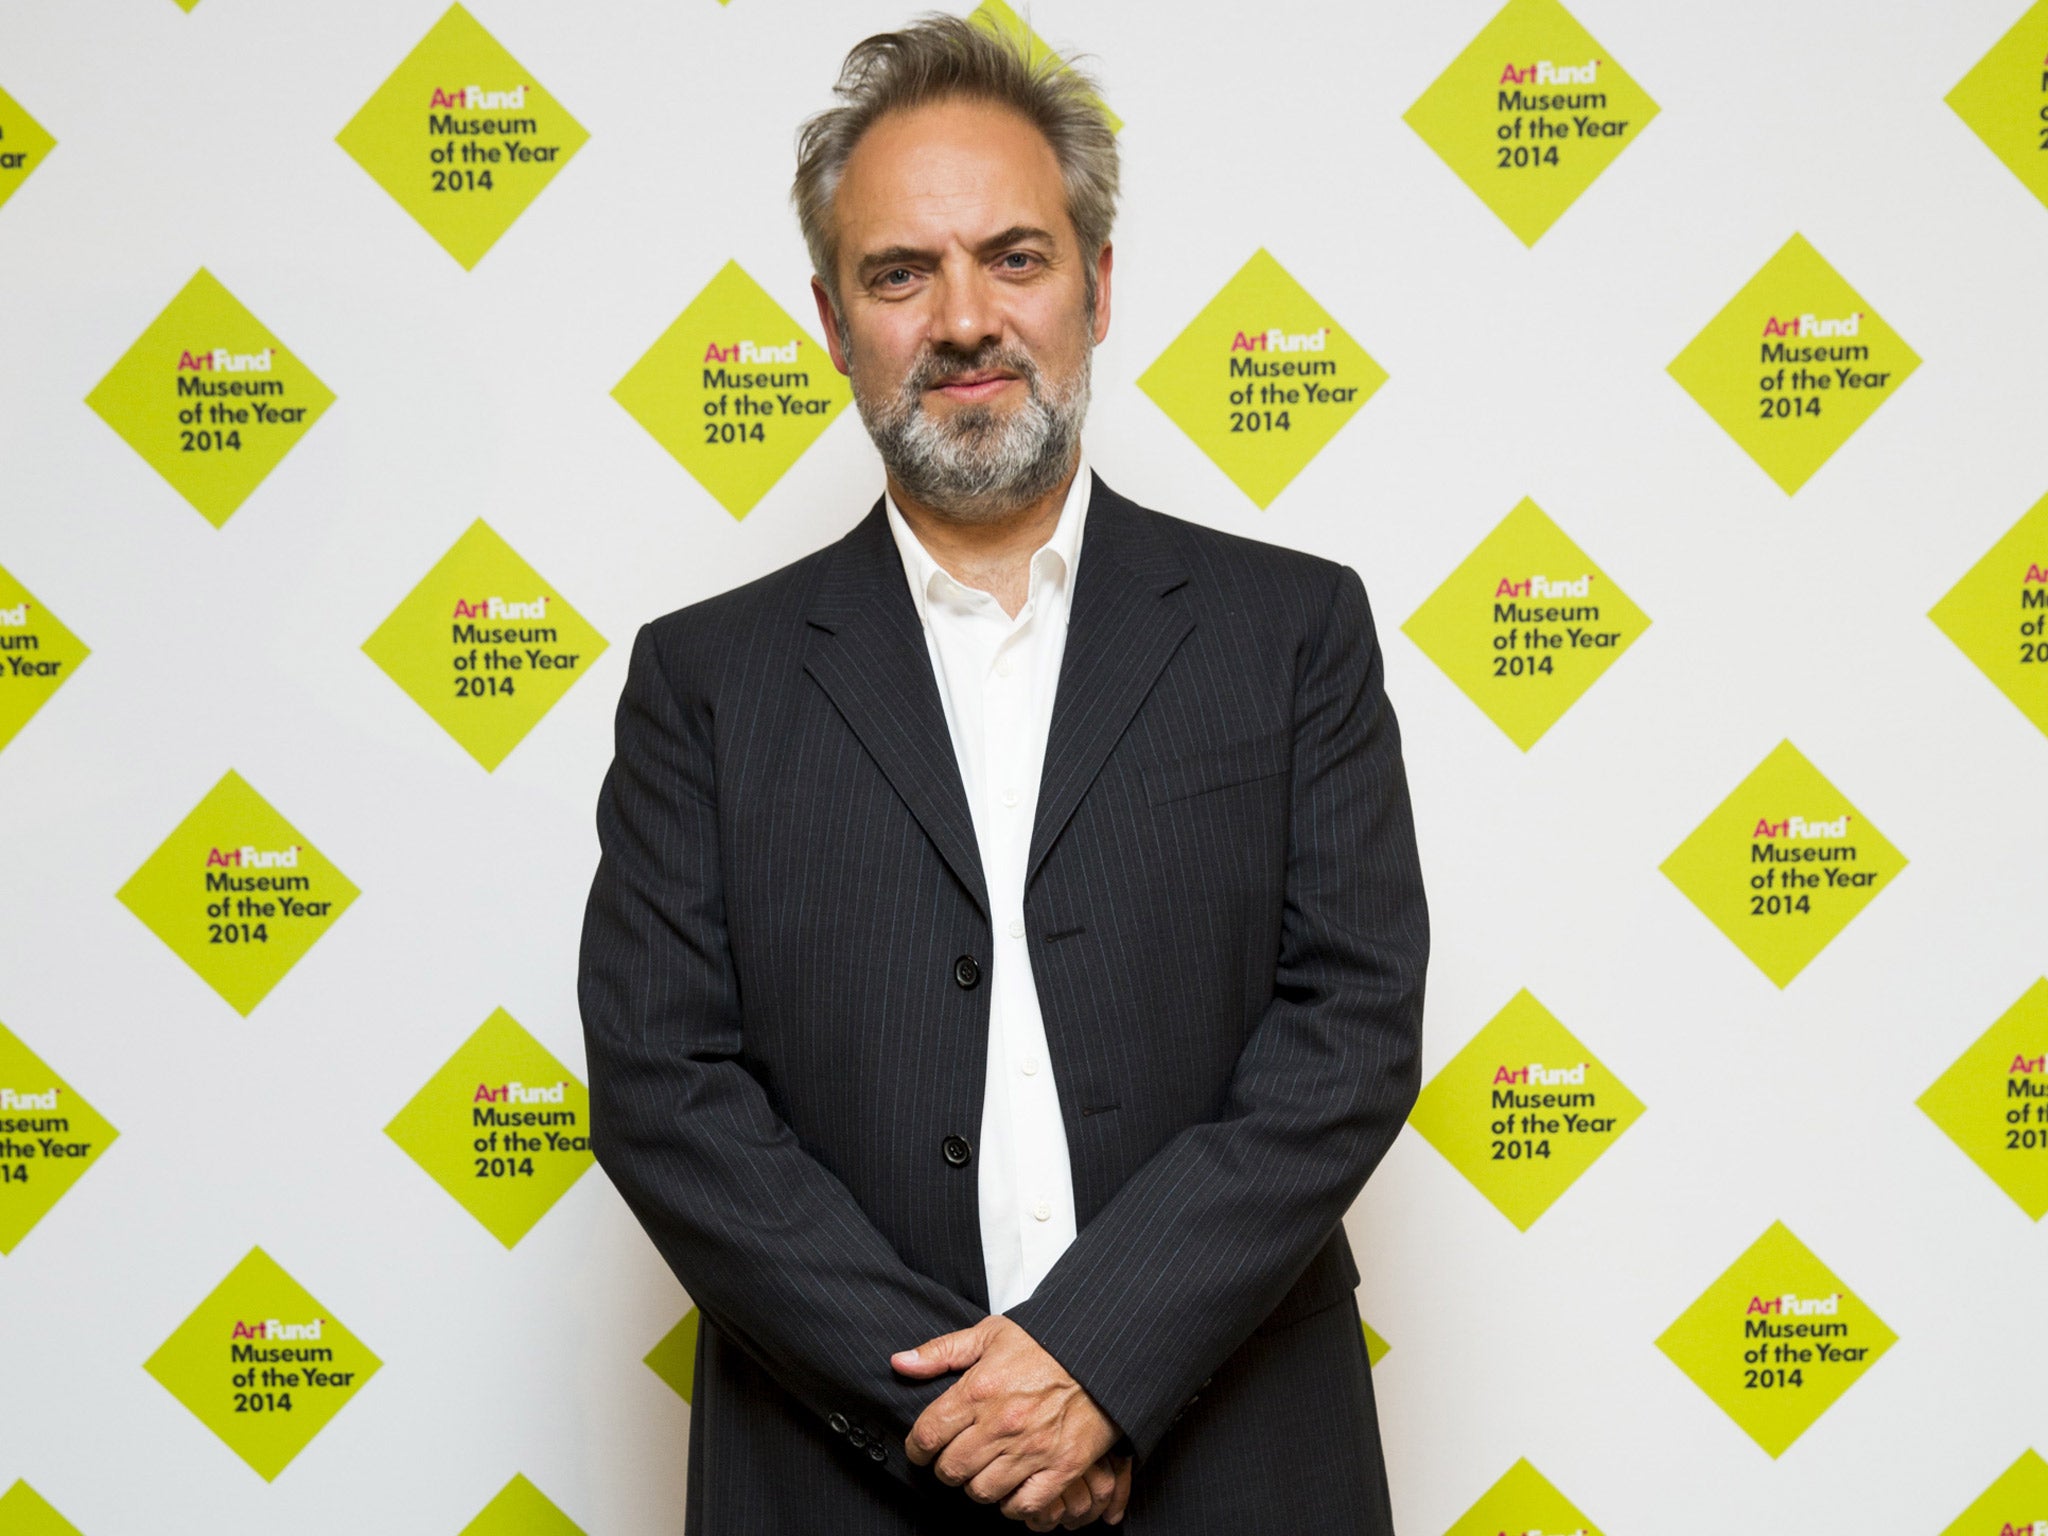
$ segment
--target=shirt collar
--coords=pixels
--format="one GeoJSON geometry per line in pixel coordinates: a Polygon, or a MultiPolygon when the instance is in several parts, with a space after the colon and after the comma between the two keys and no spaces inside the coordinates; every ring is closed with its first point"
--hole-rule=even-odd
{"type": "MultiPolygon", "coordinates": [[[[1069,591],[1077,565],[1087,507],[1092,491],[1092,475],[1084,455],[1080,460],[1054,529],[1045,543],[1032,556],[1033,580],[1042,572],[1049,578],[1063,580],[1069,591]]],[[[885,488],[885,513],[902,563],[921,625],[929,626],[927,605],[934,595],[934,583],[948,584],[969,591],[931,557],[885,488]]]]}

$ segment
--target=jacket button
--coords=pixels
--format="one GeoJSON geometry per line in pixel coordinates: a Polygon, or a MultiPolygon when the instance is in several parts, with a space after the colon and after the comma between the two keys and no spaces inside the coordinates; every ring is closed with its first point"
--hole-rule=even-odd
{"type": "Polygon", "coordinates": [[[850,1444],[857,1448],[861,1448],[867,1445],[869,1437],[865,1429],[856,1425],[848,1431],[848,1437],[850,1444]]]}
{"type": "Polygon", "coordinates": [[[868,1456],[877,1463],[882,1462],[886,1459],[886,1450],[880,1443],[868,1446],[868,1456]]]}
{"type": "Polygon", "coordinates": [[[970,954],[957,957],[953,967],[953,978],[962,989],[971,989],[976,986],[980,978],[980,968],[976,960],[970,954]]]}
{"type": "Polygon", "coordinates": [[[942,1141],[942,1153],[947,1163],[956,1168],[967,1165],[972,1155],[971,1145],[966,1138],[956,1135],[949,1135],[942,1141]]]}
{"type": "Polygon", "coordinates": [[[834,1433],[846,1433],[850,1423],[843,1414],[835,1412],[828,1416],[828,1425],[834,1433]]]}

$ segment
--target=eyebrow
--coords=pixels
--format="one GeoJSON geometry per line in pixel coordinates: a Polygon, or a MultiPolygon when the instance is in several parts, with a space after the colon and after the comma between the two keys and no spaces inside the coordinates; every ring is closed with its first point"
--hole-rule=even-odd
{"type": "MultiPolygon", "coordinates": [[[[864,282],[880,271],[917,261],[932,261],[935,252],[898,244],[867,256],[857,264],[857,277],[864,282]]],[[[1036,226],[1014,225],[979,243],[975,249],[976,256],[986,256],[1006,248],[1025,243],[1037,242],[1049,245],[1056,243],[1051,232],[1036,226]]]]}

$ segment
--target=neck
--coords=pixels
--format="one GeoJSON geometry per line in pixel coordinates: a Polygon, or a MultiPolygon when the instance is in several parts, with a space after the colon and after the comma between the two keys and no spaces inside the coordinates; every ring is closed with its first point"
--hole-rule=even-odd
{"type": "Polygon", "coordinates": [[[938,565],[963,584],[990,592],[1013,618],[1028,595],[1031,556],[1051,538],[1079,467],[1079,454],[1057,486],[1039,498],[997,518],[963,521],[906,493],[893,474],[888,477],[889,494],[910,529],[938,565]]]}

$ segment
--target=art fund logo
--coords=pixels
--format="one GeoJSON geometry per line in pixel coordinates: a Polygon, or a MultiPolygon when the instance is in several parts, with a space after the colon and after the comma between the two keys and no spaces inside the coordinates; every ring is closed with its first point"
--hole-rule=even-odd
{"type": "Polygon", "coordinates": [[[324,1318],[300,1323],[289,1323],[274,1319],[253,1322],[235,1321],[231,1337],[236,1340],[260,1339],[273,1340],[320,1340],[324,1318]]]}
{"type": "Polygon", "coordinates": [[[451,90],[433,89],[429,109],[498,110],[520,110],[525,108],[527,86],[523,83],[509,90],[492,91],[475,84],[451,90]]]}
{"type": "Polygon", "coordinates": [[[1828,1297],[1802,1298],[1791,1292],[1769,1298],[1753,1295],[1745,1309],[1745,1316],[1767,1315],[1774,1316],[1833,1316],[1839,1313],[1841,1294],[1837,1293],[1828,1297]]]}
{"type": "Polygon", "coordinates": [[[1851,817],[1846,813],[1833,820],[1808,819],[1798,816],[1789,816],[1774,821],[1768,817],[1760,817],[1752,834],[1753,839],[1839,839],[1848,837],[1851,817]]]}
{"type": "Polygon", "coordinates": [[[254,353],[237,353],[223,347],[181,351],[177,366],[177,371],[222,372],[268,372],[272,370],[275,348],[266,348],[254,353]]]}
{"type": "Polygon", "coordinates": [[[1546,1068],[1541,1063],[1533,1063],[1520,1067],[1498,1066],[1492,1080],[1495,1085],[1506,1084],[1538,1085],[1585,1084],[1588,1064],[1582,1062],[1574,1066],[1546,1068]]]}
{"type": "Polygon", "coordinates": [[[1545,60],[1518,67],[1511,62],[1504,65],[1499,84],[1554,84],[1590,85],[1596,83],[1599,60],[1595,59],[1580,65],[1560,64],[1545,60]]]}
{"type": "Polygon", "coordinates": [[[726,346],[713,342],[708,343],[703,361],[723,363],[796,363],[801,339],[793,338],[781,344],[770,344],[743,339],[726,346]]]}
{"type": "Polygon", "coordinates": [[[496,596],[486,597],[473,602],[457,599],[452,616],[457,619],[545,619],[547,596],[543,594],[525,602],[509,600],[496,596]]]}
{"type": "Polygon", "coordinates": [[[2048,1518],[2028,1521],[2002,1523],[1997,1536],[2048,1536],[2048,1518]]]}
{"type": "Polygon", "coordinates": [[[1858,335],[1862,313],[1837,318],[1823,318],[1807,314],[1780,320],[1775,315],[1767,318],[1763,331],[1765,338],[1791,336],[1814,337],[1853,337],[1858,335]]]}
{"type": "Polygon", "coordinates": [[[58,1105],[59,1090],[53,1087],[41,1093],[20,1091],[10,1088],[0,1087],[0,1110],[33,1110],[54,1111],[58,1105]]]}
{"type": "Polygon", "coordinates": [[[1231,352],[1320,352],[1326,350],[1330,332],[1328,327],[1304,333],[1292,333],[1277,327],[1236,331],[1230,347],[1231,352]]]}
{"type": "Polygon", "coordinates": [[[514,1104],[543,1103],[561,1104],[566,1100],[566,1081],[548,1087],[524,1085],[516,1081],[495,1086],[480,1082],[473,1096],[473,1102],[509,1103],[514,1104]]]}
{"type": "Polygon", "coordinates": [[[300,850],[298,846],[283,849],[263,850],[250,846],[243,847],[225,850],[215,847],[209,850],[206,860],[206,868],[226,867],[247,868],[297,868],[300,850]]]}
{"type": "Polygon", "coordinates": [[[1549,578],[1540,574],[1532,575],[1519,581],[1505,576],[1499,580],[1494,594],[1495,598],[1584,597],[1589,595],[1592,576],[1588,573],[1575,578],[1549,578]]]}
{"type": "Polygon", "coordinates": [[[2038,564],[2030,563],[2023,579],[2023,584],[2037,584],[2048,585],[2048,569],[2038,564]]]}

